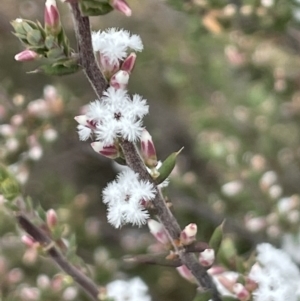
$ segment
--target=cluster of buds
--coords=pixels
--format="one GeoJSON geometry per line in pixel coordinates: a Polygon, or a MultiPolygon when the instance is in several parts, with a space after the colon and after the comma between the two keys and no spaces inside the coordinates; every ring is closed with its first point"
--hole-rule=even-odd
{"type": "Polygon", "coordinates": [[[17,19],[11,22],[15,32],[14,34],[19,38],[26,48],[25,50],[17,54],[14,58],[18,61],[27,61],[34,60],[38,58],[46,58],[48,63],[41,66],[33,72],[42,72],[53,75],[60,75],[73,73],[79,70],[78,60],[69,45],[69,41],[62,28],[58,9],[55,0],[47,0],[45,5],[44,18],[45,18],[43,27],[39,22],[33,22],[29,20],[17,19]]]}
{"type": "Polygon", "coordinates": [[[261,177],[259,183],[262,193],[266,194],[266,198],[267,197],[271,198],[274,205],[271,209],[269,214],[265,216],[254,216],[251,214],[247,214],[244,221],[247,229],[253,232],[265,231],[269,237],[273,238],[277,238],[281,236],[283,232],[289,231],[293,233],[298,232],[300,224],[300,216],[299,212],[300,206],[300,199],[299,195],[294,195],[287,197],[281,197],[282,193],[282,189],[278,182],[278,177],[275,171],[266,171],[261,177]]]}

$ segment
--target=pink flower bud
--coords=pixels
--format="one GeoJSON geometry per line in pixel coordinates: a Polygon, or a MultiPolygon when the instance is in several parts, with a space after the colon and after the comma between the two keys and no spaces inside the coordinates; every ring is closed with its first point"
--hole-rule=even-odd
{"type": "Polygon", "coordinates": [[[233,285],[233,292],[239,300],[244,301],[248,301],[250,299],[250,295],[246,288],[240,283],[237,283],[233,285]]]}
{"type": "Polygon", "coordinates": [[[35,246],[36,245],[36,241],[30,236],[28,235],[24,235],[21,237],[21,241],[28,247],[30,247],[30,248],[35,246]]]}
{"type": "Polygon", "coordinates": [[[229,292],[233,292],[233,287],[236,282],[237,281],[230,278],[232,277],[228,277],[225,275],[220,275],[216,277],[219,282],[220,282],[222,286],[226,288],[229,292]]]}
{"type": "Polygon", "coordinates": [[[132,12],[130,8],[126,2],[125,0],[110,0],[110,5],[115,9],[126,15],[127,17],[131,16],[132,12]]]}
{"type": "Polygon", "coordinates": [[[250,292],[252,292],[258,288],[258,286],[257,282],[256,282],[250,278],[248,276],[246,279],[245,288],[250,292]]]}
{"type": "Polygon", "coordinates": [[[119,61],[113,61],[112,63],[110,57],[106,56],[98,51],[94,53],[95,55],[95,57],[101,70],[107,78],[109,78],[118,71],[119,71],[120,67],[120,65],[119,61]]]}
{"type": "Polygon", "coordinates": [[[157,240],[158,241],[163,244],[167,244],[169,243],[169,239],[166,231],[163,225],[160,223],[152,219],[148,219],[148,225],[150,232],[157,240]]]}
{"type": "Polygon", "coordinates": [[[199,257],[199,261],[202,266],[206,267],[210,267],[214,263],[215,257],[215,253],[213,249],[207,249],[202,252],[200,252],[199,257]]]}
{"type": "Polygon", "coordinates": [[[147,130],[145,128],[142,133],[141,140],[141,153],[145,163],[147,167],[152,168],[157,166],[157,160],[155,147],[151,136],[147,130]]]}
{"type": "Polygon", "coordinates": [[[59,12],[57,8],[56,1],[54,0],[46,0],[44,14],[45,28],[47,32],[55,36],[56,36],[60,33],[61,29],[60,17],[59,12]]]}
{"type": "Polygon", "coordinates": [[[180,236],[180,242],[184,245],[188,245],[195,241],[197,232],[197,225],[193,223],[192,223],[188,225],[187,225],[181,233],[180,236]]]}
{"type": "Polygon", "coordinates": [[[223,273],[225,270],[225,268],[221,266],[214,266],[207,270],[207,272],[211,275],[217,275],[223,273]]]}
{"type": "Polygon", "coordinates": [[[119,151],[115,145],[105,146],[104,146],[103,142],[92,142],[91,145],[95,152],[96,152],[106,157],[111,159],[115,159],[119,157],[120,154],[119,151]]]}
{"type": "Polygon", "coordinates": [[[88,127],[92,129],[95,129],[96,127],[96,125],[94,121],[88,119],[86,115],[78,115],[80,116],[75,116],[74,118],[77,122],[78,124],[88,127]]]}
{"type": "Polygon", "coordinates": [[[129,73],[126,71],[120,70],[111,77],[110,81],[110,85],[116,89],[126,89],[129,81],[129,73]]]}
{"type": "Polygon", "coordinates": [[[193,283],[195,282],[195,278],[194,277],[188,268],[184,265],[181,266],[176,268],[180,275],[187,280],[193,283]]]}
{"type": "Polygon", "coordinates": [[[16,61],[22,61],[22,62],[26,61],[30,61],[35,60],[38,56],[39,55],[35,52],[31,50],[27,49],[15,55],[15,57],[14,57],[16,61]]]}
{"type": "Polygon", "coordinates": [[[49,209],[46,214],[46,221],[49,228],[51,229],[56,226],[58,222],[58,218],[56,213],[55,210],[51,209],[49,209]]]}
{"type": "Polygon", "coordinates": [[[126,72],[131,73],[135,65],[136,58],[136,54],[135,53],[131,53],[123,62],[121,68],[121,70],[128,71],[126,72]]]}

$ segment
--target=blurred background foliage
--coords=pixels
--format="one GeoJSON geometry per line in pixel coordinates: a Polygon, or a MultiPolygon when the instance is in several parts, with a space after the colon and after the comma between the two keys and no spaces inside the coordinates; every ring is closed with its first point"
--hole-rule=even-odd
{"type": "MultiPolygon", "coordinates": [[[[130,0],[134,15],[129,19],[115,12],[105,16],[92,18],[93,30],[111,27],[122,27],[141,36],[145,49],[138,57],[136,67],[131,77],[129,91],[143,95],[149,102],[150,114],[144,121],[155,142],[159,158],[164,159],[170,153],[185,146],[167,192],[174,205],[174,212],[182,226],[194,221],[198,226],[198,239],[204,241],[209,239],[214,228],[226,218],[226,233],[233,242],[239,254],[249,254],[258,242],[270,241],[287,249],[287,239],[299,244],[300,142],[300,61],[299,57],[300,43],[300,6],[298,2],[278,0],[221,1],[192,0],[146,1],[130,0]]],[[[10,123],[14,115],[28,109],[32,100],[41,98],[46,84],[57,88],[60,108],[44,118],[30,118],[23,129],[21,143],[17,149],[3,156],[7,137],[1,136],[1,160],[9,165],[22,160],[27,136],[34,135],[43,147],[43,155],[39,160],[31,159],[26,160],[29,176],[24,185],[24,193],[31,196],[35,204],[40,203],[44,209],[54,208],[66,229],[66,236],[75,233],[78,245],[77,254],[93,267],[94,280],[103,285],[112,279],[140,275],[149,286],[153,300],[191,300],[195,292],[194,286],[182,280],[175,270],[163,267],[125,264],[121,259],[124,255],[155,251],[155,242],[145,227],[141,229],[126,227],[116,230],[106,223],[105,207],[101,201],[101,191],[115,176],[117,169],[110,161],[93,152],[88,143],[78,141],[74,116],[78,115],[82,106],[95,99],[91,88],[81,72],[63,77],[50,77],[40,74],[25,74],[37,67],[35,63],[18,63],[12,58],[23,48],[11,32],[9,21],[18,17],[42,21],[44,1],[3,0],[0,11],[0,102],[2,110],[0,121],[2,125],[10,123]],[[46,143],[39,134],[50,127],[59,134],[53,143],[46,143]]],[[[47,259],[40,259],[25,249],[15,229],[15,222],[4,208],[0,213],[0,300],[35,300],[23,287],[41,287],[41,276],[48,275],[53,283],[59,277],[57,268],[47,259]]],[[[44,289],[41,300],[71,300],[78,297],[72,283],[65,282],[57,291],[44,289]],[[74,290],[66,294],[68,286],[74,290]]],[[[75,49],[71,17],[66,6],[60,3],[63,24],[75,49]]]]}

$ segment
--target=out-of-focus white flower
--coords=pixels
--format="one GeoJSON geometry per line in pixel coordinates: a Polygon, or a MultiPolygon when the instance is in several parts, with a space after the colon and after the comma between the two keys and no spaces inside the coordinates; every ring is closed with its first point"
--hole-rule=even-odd
{"type": "Polygon", "coordinates": [[[240,181],[231,181],[233,182],[229,182],[223,185],[221,189],[224,195],[229,196],[229,197],[234,196],[240,193],[243,188],[243,183],[240,181]]]}
{"type": "Polygon", "coordinates": [[[263,5],[265,7],[270,7],[274,5],[274,0],[261,0],[261,5],[263,5]]]}
{"type": "Polygon", "coordinates": [[[271,186],[275,184],[278,179],[278,177],[275,171],[268,171],[264,173],[260,180],[260,185],[262,190],[268,190],[271,186]]]}
{"type": "Polygon", "coordinates": [[[145,223],[149,217],[149,213],[145,209],[144,205],[155,197],[155,190],[153,185],[146,181],[140,181],[137,174],[130,169],[128,169],[118,175],[118,179],[108,184],[106,188],[103,191],[103,201],[108,207],[108,221],[117,228],[121,227],[124,224],[129,223],[140,226],[145,223]]]}
{"type": "Polygon", "coordinates": [[[78,289],[75,287],[67,287],[64,291],[62,295],[63,299],[66,300],[73,300],[77,297],[78,293],[78,289]]]}
{"type": "Polygon", "coordinates": [[[293,260],[299,264],[300,264],[300,231],[299,233],[295,235],[291,234],[285,234],[282,236],[281,247],[286,253],[290,255],[293,260]]]}
{"type": "Polygon", "coordinates": [[[253,280],[258,284],[258,288],[253,293],[254,301],[267,301],[265,300],[280,301],[284,300],[293,301],[297,301],[300,296],[299,286],[300,280],[300,273],[297,267],[286,253],[281,250],[275,248],[271,245],[267,243],[264,243],[257,246],[257,259],[258,263],[253,266],[248,277],[253,280]]]}
{"type": "Polygon", "coordinates": [[[148,291],[148,287],[146,285],[140,278],[136,277],[128,281],[121,280],[117,280],[112,282],[107,285],[107,296],[114,299],[114,301],[150,301],[151,299],[149,295],[147,295],[148,291]]]}
{"type": "Polygon", "coordinates": [[[41,275],[38,275],[36,282],[37,282],[37,286],[42,289],[46,289],[50,287],[51,282],[49,277],[48,276],[44,274],[39,274],[41,275]]]}
{"type": "Polygon", "coordinates": [[[44,139],[48,142],[52,142],[56,140],[58,136],[58,134],[56,130],[52,128],[46,128],[48,129],[44,130],[43,135],[44,139]]]}

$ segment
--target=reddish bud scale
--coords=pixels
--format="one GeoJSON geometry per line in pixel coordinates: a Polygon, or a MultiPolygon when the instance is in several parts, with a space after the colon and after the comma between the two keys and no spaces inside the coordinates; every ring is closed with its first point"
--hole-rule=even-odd
{"type": "Polygon", "coordinates": [[[150,219],[146,222],[148,222],[148,225],[150,232],[157,240],[158,241],[163,244],[168,244],[169,242],[169,240],[165,229],[163,225],[160,223],[152,219],[150,219]]]}
{"type": "Polygon", "coordinates": [[[111,159],[115,159],[119,157],[120,155],[119,151],[115,145],[105,146],[104,146],[102,142],[92,142],[91,145],[95,152],[96,152],[106,157],[111,159]]]}
{"type": "Polygon", "coordinates": [[[121,70],[127,71],[129,74],[133,71],[135,64],[136,59],[136,55],[135,53],[131,53],[123,62],[121,68],[121,70]]]}
{"type": "Polygon", "coordinates": [[[181,266],[176,268],[180,275],[187,280],[193,283],[195,282],[195,278],[194,277],[188,268],[184,265],[181,266]]]}
{"type": "Polygon", "coordinates": [[[151,168],[156,167],[158,162],[157,161],[156,152],[154,144],[152,140],[152,138],[148,131],[145,128],[142,133],[141,140],[141,153],[145,163],[147,167],[151,168]]]}

